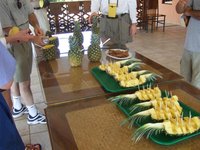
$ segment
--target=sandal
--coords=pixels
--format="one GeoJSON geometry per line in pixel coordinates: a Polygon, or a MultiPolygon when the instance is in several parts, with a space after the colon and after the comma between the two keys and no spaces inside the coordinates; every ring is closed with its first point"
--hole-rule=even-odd
{"type": "Polygon", "coordinates": [[[25,146],[25,150],[42,150],[41,147],[41,145],[39,144],[28,144],[25,146]]]}

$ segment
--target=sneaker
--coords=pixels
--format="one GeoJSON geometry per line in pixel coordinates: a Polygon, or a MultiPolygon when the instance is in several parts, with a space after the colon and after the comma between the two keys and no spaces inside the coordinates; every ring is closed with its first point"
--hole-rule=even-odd
{"type": "Polygon", "coordinates": [[[27,120],[27,124],[31,125],[38,124],[46,124],[46,118],[43,114],[39,113],[37,113],[37,115],[33,117],[29,114],[27,120]]]}
{"type": "Polygon", "coordinates": [[[23,115],[24,114],[28,114],[28,110],[23,104],[21,108],[21,109],[18,110],[13,107],[12,112],[12,114],[13,118],[17,118],[23,115]]]}

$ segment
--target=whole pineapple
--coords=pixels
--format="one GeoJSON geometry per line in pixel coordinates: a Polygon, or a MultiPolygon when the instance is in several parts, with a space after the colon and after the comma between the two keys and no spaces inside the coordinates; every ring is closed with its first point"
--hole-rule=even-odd
{"type": "Polygon", "coordinates": [[[72,67],[76,67],[81,65],[82,61],[83,54],[82,53],[80,47],[79,47],[77,38],[74,36],[70,36],[69,39],[69,43],[70,49],[68,53],[68,56],[70,64],[72,67]]]}
{"type": "Polygon", "coordinates": [[[74,29],[73,36],[75,36],[76,37],[78,41],[78,45],[79,45],[82,50],[83,48],[83,44],[82,46],[83,42],[83,35],[81,31],[81,27],[79,22],[77,21],[75,21],[74,24],[74,29]]]}
{"type": "Polygon", "coordinates": [[[95,62],[100,61],[102,55],[100,45],[100,39],[99,35],[95,34],[92,34],[91,40],[91,44],[88,48],[88,58],[90,61],[95,62]]]}
{"type": "Polygon", "coordinates": [[[55,37],[49,37],[49,44],[52,44],[56,46],[54,47],[58,48],[59,44],[59,40],[58,37],[54,36],[55,37]]]}
{"type": "Polygon", "coordinates": [[[42,47],[43,55],[46,61],[47,60],[51,60],[56,59],[56,49],[55,45],[51,44],[47,44],[49,45],[44,45],[46,46],[42,47]]]}
{"type": "Polygon", "coordinates": [[[99,34],[99,24],[98,17],[97,16],[93,16],[92,19],[92,25],[91,29],[93,34],[99,34]]]}

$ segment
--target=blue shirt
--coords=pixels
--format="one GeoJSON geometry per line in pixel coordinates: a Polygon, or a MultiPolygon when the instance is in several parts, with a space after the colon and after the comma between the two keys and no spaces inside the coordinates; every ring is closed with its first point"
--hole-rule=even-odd
{"type": "Polygon", "coordinates": [[[14,57],[13,57],[4,45],[0,42],[0,87],[6,84],[13,79],[13,77],[15,70],[15,66],[16,66],[14,57]]]}

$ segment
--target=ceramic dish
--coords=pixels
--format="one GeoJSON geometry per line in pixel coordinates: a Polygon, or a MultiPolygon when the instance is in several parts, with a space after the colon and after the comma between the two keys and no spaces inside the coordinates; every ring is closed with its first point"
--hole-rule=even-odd
{"type": "MultiPolygon", "coordinates": [[[[128,59],[132,57],[132,53],[128,51],[128,55],[130,56],[124,57],[119,57],[113,56],[109,54],[109,50],[108,49],[105,53],[107,54],[105,55],[109,57],[117,60],[121,60],[128,59]]],[[[117,51],[125,51],[127,50],[117,49],[112,49],[110,50],[117,51]]]]}

